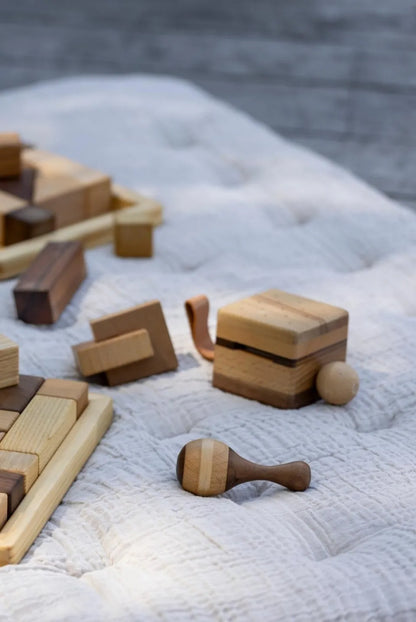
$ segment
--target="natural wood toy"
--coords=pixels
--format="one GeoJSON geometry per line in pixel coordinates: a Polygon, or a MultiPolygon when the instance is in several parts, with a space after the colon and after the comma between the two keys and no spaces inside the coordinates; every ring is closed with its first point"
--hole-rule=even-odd
{"type": "Polygon", "coordinates": [[[9,132],[0,134],[0,178],[6,178],[20,175],[21,169],[21,156],[22,144],[19,135],[16,133],[9,132]]]}
{"type": "Polygon", "coordinates": [[[185,308],[191,330],[192,337],[196,348],[202,357],[210,361],[214,361],[214,345],[209,334],[208,327],[209,301],[205,295],[198,295],[185,301],[185,308]]]}
{"type": "Polygon", "coordinates": [[[273,466],[263,466],[249,461],[243,458],[222,442],[211,438],[206,438],[189,442],[183,447],[178,456],[177,463],[177,478],[183,488],[189,492],[202,496],[218,495],[242,483],[255,480],[267,480],[284,486],[294,491],[305,491],[309,486],[311,478],[311,473],[309,465],[303,461],[299,461],[273,466]]]}
{"type": "Polygon", "coordinates": [[[148,205],[144,202],[139,206],[128,208],[118,212],[114,216],[115,220],[114,247],[116,254],[121,257],[151,257],[153,254],[153,227],[160,223],[162,215],[162,209],[160,205],[152,201],[148,205]]]}
{"type": "Polygon", "coordinates": [[[56,322],[86,276],[86,269],[82,244],[77,241],[69,241],[65,242],[51,242],[46,245],[19,280],[13,291],[18,318],[28,323],[35,324],[50,324],[56,322]]]}
{"type": "MultiPolygon", "coordinates": [[[[109,426],[112,419],[112,401],[108,397],[88,393],[88,383],[68,380],[46,379],[21,374],[17,385],[0,389],[0,565],[19,562],[43,527],[109,426]]],[[[0,378],[3,379],[3,373],[0,369],[0,378]]]]}
{"type": "Polygon", "coordinates": [[[18,345],[7,337],[3,335],[0,335],[0,389],[6,387],[17,385],[19,381],[19,352],[18,345]]]}
{"type": "Polygon", "coordinates": [[[67,158],[23,145],[17,135],[0,135],[0,280],[16,275],[24,270],[49,241],[61,241],[80,240],[86,248],[114,241],[114,214],[134,206],[136,217],[142,215],[154,227],[162,222],[162,207],[158,203],[135,192],[111,183],[111,179],[105,174],[72,161],[67,158]]]}
{"type": "Polygon", "coordinates": [[[178,363],[169,334],[160,302],[154,300],[120,312],[108,315],[90,322],[95,340],[72,346],[75,360],[81,373],[86,376],[105,371],[106,380],[110,386],[117,385],[137,380],[148,376],[177,369],[178,363]]]}
{"type": "Polygon", "coordinates": [[[318,373],[316,379],[316,386],[319,396],[330,404],[337,405],[345,405],[354,398],[358,391],[359,387],[359,378],[357,372],[346,363],[339,361],[326,364],[322,367],[318,373]]]}
{"type": "Polygon", "coordinates": [[[221,308],[218,313],[217,333],[214,362],[213,385],[218,388],[280,408],[298,408],[318,399],[315,383],[316,374],[323,365],[332,361],[344,361],[346,356],[348,328],[348,314],[345,310],[278,290],[272,289],[221,308]]]}

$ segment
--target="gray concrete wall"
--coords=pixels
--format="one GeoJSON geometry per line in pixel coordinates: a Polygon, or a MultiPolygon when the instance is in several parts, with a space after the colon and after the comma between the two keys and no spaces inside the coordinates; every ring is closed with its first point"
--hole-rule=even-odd
{"type": "Polygon", "coordinates": [[[245,110],[283,134],[341,163],[393,197],[416,207],[416,0],[14,0],[0,0],[0,88],[4,89],[44,79],[79,74],[145,72],[176,75],[192,80],[216,95],[245,110]]]}

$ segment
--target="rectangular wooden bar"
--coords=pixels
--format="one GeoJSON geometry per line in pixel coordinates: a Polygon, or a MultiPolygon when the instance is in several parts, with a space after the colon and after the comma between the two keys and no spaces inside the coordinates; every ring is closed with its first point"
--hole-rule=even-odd
{"type": "MultiPolygon", "coordinates": [[[[20,413],[24,410],[29,402],[33,397],[43,383],[44,379],[40,377],[20,374],[19,378],[19,382],[17,385],[0,389],[0,411],[10,411],[20,413]]],[[[6,416],[6,420],[10,422],[10,416],[6,416]]]]}
{"type": "Polygon", "coordinates": [[[76,404],[77,414],[77,418],[82,414],[88,403],[88,392],[89,388],[87,383],[78,381],[59,379],[46,379],[36,395],[48,396],[74,400],[76,404]]]}
{"type": "Polygon", "coordinates": [[[47,245],[22,276],[13,290],[18,317],[23,321],[34,324],[49,324],[55,322],[71,299],[86,275],[86,269],[81,242],[54,242],[47,245]]]}

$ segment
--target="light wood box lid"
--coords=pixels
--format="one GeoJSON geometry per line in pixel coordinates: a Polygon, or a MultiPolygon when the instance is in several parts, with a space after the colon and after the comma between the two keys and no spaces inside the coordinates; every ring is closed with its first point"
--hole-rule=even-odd
{"type": "Polygon", "coordinates": [[[271,289],[264,292],[241,300],[221,308],[218,313],[217,332],[217,340],[223,340],[261,351],[268,354],[296,360],[336,343],[346,340],[348,332],[348,312],[340,308],[275,289],[271,289]]]}

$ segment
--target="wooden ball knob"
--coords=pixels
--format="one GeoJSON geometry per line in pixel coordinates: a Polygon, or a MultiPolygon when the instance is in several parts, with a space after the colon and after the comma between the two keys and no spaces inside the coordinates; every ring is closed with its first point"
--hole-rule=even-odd
{"type": "Polygon", "coordinates": [[[319,372],[316,379],[316,387],[320,397],[331,404],[338,405],[342,405],[346,404],[354,398],[358,391],[359,387],[359,377],[355,370],[345,362],[337,361],[326,364],[322,367],[319,372]]]}
{"type": "Polygon", "coordinates": [[[268,480],[286,487],[294,491],[303,491],[310,485],[311,473],[309,465],[301,461],[273,466],[263,466],[247,461],[222,442],[214,439],[207,438],[189,442],[183,447],[178,456],[177,463],[177,478],[184,489],[196,495],[205,496],[218,495],[242,483],[255,480],[268,480]]]}

